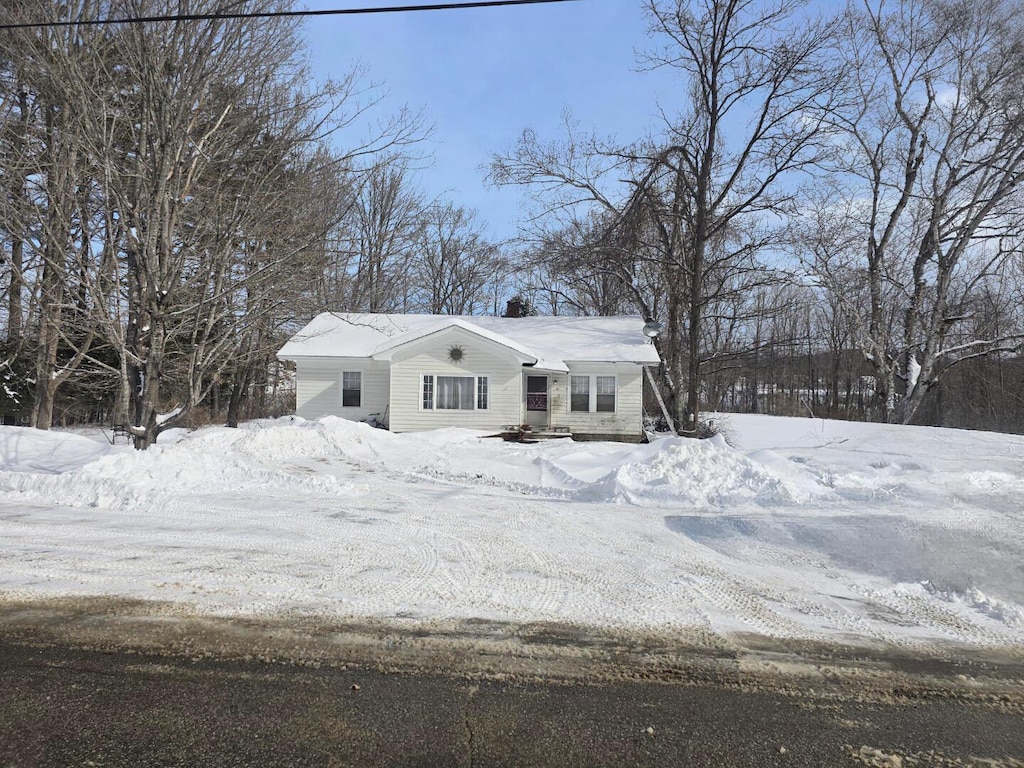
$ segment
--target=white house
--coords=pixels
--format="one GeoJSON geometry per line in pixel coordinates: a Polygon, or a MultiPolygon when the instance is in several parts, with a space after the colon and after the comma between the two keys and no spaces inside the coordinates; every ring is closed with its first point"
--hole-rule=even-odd
{"type": "Polygon", "coordinates": [[[392,432],[401,432],[450,427],[496,430],[527,423],[537,430],[569,431],[577,439],[641,440],[642,434],[643,367],[660,363],[656,350],[643,333],[644,321],[635,317],[496,317],[336,313],[319,314],[280,349],[277,358],[296,362],[296,413],[312,420],[329,414],[360,421],[376,413],[392,432]]]}

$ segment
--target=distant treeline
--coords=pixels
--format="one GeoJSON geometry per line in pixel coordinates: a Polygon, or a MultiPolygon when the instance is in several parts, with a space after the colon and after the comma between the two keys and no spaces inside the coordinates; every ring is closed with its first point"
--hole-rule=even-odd
{"type": "MultiPolygon", "coordinates": [[[[869,366],[858,351],[850,350],[838,356],[825,352],[799,354],[778,352],[762,356],[756,365],[751,359],[739,361],[736,367],[709,375],[705,380],[703,407],[708,411],[815,417],[860,421],[876,421],[874,379],[869,366]]],[[[1024,434],[1024,361],[1021,357],[987,356],[967,361],[951,370],[935,389],[933,395],[915,414],[912,424],[1007,432],[1024,434]]],[[[657,416],[657,402],[650,398],[646,405],[649,415],[657,416]]]]}

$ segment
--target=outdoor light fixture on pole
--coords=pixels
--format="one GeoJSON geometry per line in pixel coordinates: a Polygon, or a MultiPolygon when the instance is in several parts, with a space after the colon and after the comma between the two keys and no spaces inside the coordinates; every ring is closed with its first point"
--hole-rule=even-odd
{"type": "MultiPolygon", "coordinates": [[[[653,392],[667,424],[670,428],[673,423],[663,399],[658,386],[650,371],[650,367],[644,366],[643,370],[651,386],[653,392]]],[[[642,331],[652,345],[663,327],[662,324],[652,319],[646,322],[642,331]]]]}
{"type": "Polygon", "coordinates": [[[642,332],[650,341],[653,345],[654,340],[660,333],[663,327],[661,323],[650,319],[643,327],[642,332]]]}

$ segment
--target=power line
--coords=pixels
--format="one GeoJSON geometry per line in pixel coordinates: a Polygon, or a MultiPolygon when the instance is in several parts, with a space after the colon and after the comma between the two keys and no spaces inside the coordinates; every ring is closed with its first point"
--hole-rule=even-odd
{"type": "Polygon", "coordinates": [[[348,15],[450,10],[571,2],[579,0],[475,0],[466,2],[441,3],[343,9],[306,10],[250,13],[251,12],[195,14],[185,14],[113,19],[95,19],[72,21],[29,22],[8,24],[0,24],[0,30],[144,23],[155,22],[258,18],[300,17],[307,16],[348,15]]]}

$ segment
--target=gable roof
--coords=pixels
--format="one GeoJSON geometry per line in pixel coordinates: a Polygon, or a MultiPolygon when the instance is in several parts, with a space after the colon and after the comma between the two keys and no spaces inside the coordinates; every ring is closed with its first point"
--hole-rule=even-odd
{"type": "Polygon", "coordinates": [[[437,317],[441,322],[424,324],[381,342],[374,351],[373,355],[382,359],[390,359],[389,353],[405,345],[451,328],[460,328],[474,334],[511,349],[534,364],[538,361],[535,354],[530,350],[506,336],[488,330],[478,325],[469,322],[458,316],[437,317]]]}
{"type": "Polygon", "coordinates": [[[389,358],[392,352],[404,345],[449,328],[459,328],[509,348],[540,369],[565,371],[568,362],[631,362],[650,365],[660,362],[656,349],[642,334],[643,321],[638,317],[575,317],[571,316],[506,318],[486,316],[465,316],[350,313],[322,313],[316,317],[285,344],[277,354],[282,360],[303,357],[389,358]]]}

